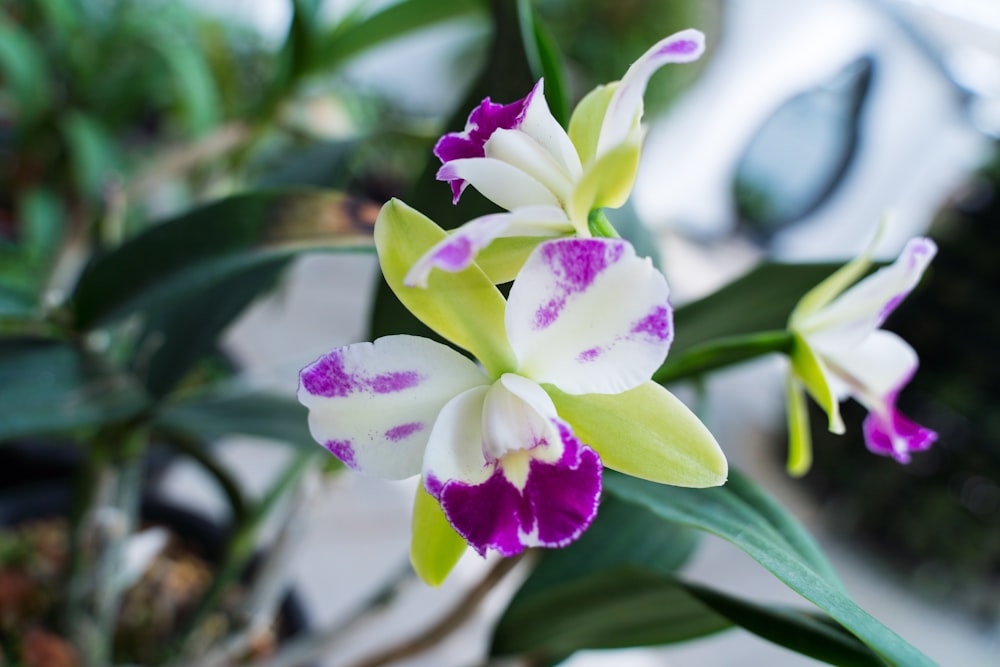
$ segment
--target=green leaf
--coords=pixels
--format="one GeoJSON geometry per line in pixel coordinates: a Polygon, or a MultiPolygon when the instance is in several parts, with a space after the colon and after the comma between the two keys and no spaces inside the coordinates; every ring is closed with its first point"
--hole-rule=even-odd
{"type": "Polygon", "coordinates": [[[51,94],[49,73],[46,68],[44,53],[29,33],[0,13],[0,79],[17,107],[16,116],[20,123],[28,124],[44,111],[49,103],[51,94]]]}
{"type": "Polygon", "coordinates": [[[336,26],[331,32],[320,38],[317,57],[314,64],[317,68],[332,69],[357,54],[421,29],[449,20],[482,15],[482,4],[473,0],[449,0],[445,3],[438,0],[402,0],[360,20],[336,26]]]}
{"type": "Polygon", "coordinates": [[[438,502],[426,492],[422,479],[417,488],[412,522],[411,561],[415,571],[424,582],[431,586],[440,586],[465,552],[467,547],[465,540],[455,531],[447,520],[438,502]]]}
{"type": "Polygon", "coordinates": [[[18,318],[32,315],[37,307],[37,297],[31,293],[14,286],[2,284],[6,280],[0,275],[0,326],[3,326],[3,318],[18,318]]]}
{"type": "Polygon", "coordinates": [[[605,490],[631,502],[642,504],[665,519],[712,533],[734,544],[770,571],[784,583],[827,613],[890,664],[908,667],[933,664],[929,659],[863,610],[850,598],[815,544],[801,528],[747,479],[733,471],[729,483],[723,487],[698,491],[653,484],[634,478],[611,474],[605,474],[605,490]]]}
{"type": "Polygon", "coordinates": [[[628,567],[606,571],[560,586],[510,607],[496,626],[491,651],[495,655],[523,653],[564,656],[583,649],[605,649],[666,644],[708,635],[731,627],[731,623],[721,615],[714,612],[663,575],[628,567]]]}
{"type": "Polygon", "coordinates": [[[637,477],[661,483],[695,487],[716,486],[726,481],[727,461],[714,437],[702,423],[683,403],[667,390],[651,381],[632,390],[616,395],[595,394],[569,395],[548,384],[544,388],[553,400],[559,416],[571,424],[576,435],[599,453],[604,466],[637,477]]]}
{"type": "Polygon", "coordinates": [[[317,447],[309,432],[306,409],[295,400],[284,396],[248,390],[226,385],[173,402],[165,406],[154,418],[153,425],[183,432],[204,441],[214,441],[227,435],[238,434],[263,438],[313,451],[317,447]]]}
{"type": "Polygon", "coordinates": [[[421,321],[447,340],[472,353],[484,366],[487,372],[494,378],[516,366],[514,355],[507,340],[504,324],[505,300],[487,276],[474,264],[460,272],[431,271],[426,288],[408,287],[403,284],[404,277],[418,259],[446,236],[446,232],[425,216],[395,198],[384,205],[376,223],[375,236],[383,276],[397,298],[421,321]]]}
{"type": "Polygon", "coordinates": [[[180,103],[187,130],[194,136],[203,134],[219,123],[220,115],[220,104],[211,70],[202,53],[183,41],[159,36],[155,43],[156,47],[165,59],[173,77],[176,98],[180,103]]]}
{"type": "Polygon", "coordinates": [[[76,187],[85,195],[96,200],[103,197],[105,189],[119,168],[119,159],[115,144],[103,122],[92,115],[74,111],[65,115],[61,123],[61,129],[68,147],[73,176],[76,187]]]}
{"type": "Polygon", "coordinates": [[[545,98],[554,117],[565,128],[568,122],[570,113],[570,104],[568,88],[564,72],[563,57],[555,41],[530,0],[518,0],[517,5],[523,43],[528,63],[535,77],[544,79],[545,98]]]}
{"type": "Polygon", "coordinates": [[[709,296],[676,309],[674,313],[675,338],[671,350],[671,356],[713,339],[773,330],[785,329],[790,314],[804,293],[837,269],[836,264],[790,264],[764,263],[709,296]]]}
{"type": "Polygon", "coordinates": [[[340,193],[317,191],[275,191],[238,195],[209,204],[152,227],[91,263],[81,275],[72,298],[77,324],[85,330],[140,311],[148,312],[199,293],[228,279],[264,265],[274,265],[307,250],[338,252],[366,252],[371,250],[370,222],[360,216],[365,204],[340,193]]]}
{"type": "Polygon", "coordinates": [[[37,434],[52,433],[85,426],[94,426],[131,417],[145,408],[147,403],[142,391],[129,377],[109,367],[100,360],[69,341],[38,338],[8,338],[0,340],[0,440],[37,434]]]}
{"type": "Polygon", "coordinates": [[[18,216],[24,235],[22,241],[26,260],[34,266],[39,273],[36,284],[38,288],[42,287],[49,268],[59,247],[60,242],[63,236],[65,213],[57,196],[47,189],[38,188],[26,192],[19,202],[18,216]]]}

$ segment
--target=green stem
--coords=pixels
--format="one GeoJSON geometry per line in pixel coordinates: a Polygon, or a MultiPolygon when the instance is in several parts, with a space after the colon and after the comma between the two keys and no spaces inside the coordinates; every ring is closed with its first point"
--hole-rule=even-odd
{"type": "Polygon", "coordinates": [[[661,384],[692,377],[747,361],[771,353],[782,353],[787,354],[791,351],[793,339],[791,333],[783,331],[770,331],[723,338],[693,347],[678,356],[670,358],[654,373],[653,380],[661,384]]]}
{"type": "Polygon", "coordinates": [[[172,429],[166,429],[162,433],[166,440],[182,453],[188,456],[216,481],[228,501],[233,524],[238,525],[244,522],[247,512],[245,499],[239,483],[207,450],[208,444],[199,439],[172,429]]]}
{"type": "Polygon", "coordinates": [[[588,216],[588,227],[590,232],[594,237],[603,238],[621,238],[617,231],[613,226],[602,209],[593,209],[588,216]]]}

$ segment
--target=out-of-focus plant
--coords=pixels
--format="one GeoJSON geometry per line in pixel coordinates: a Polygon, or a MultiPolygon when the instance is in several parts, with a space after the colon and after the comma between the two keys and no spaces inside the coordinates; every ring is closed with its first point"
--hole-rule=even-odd
{"type": "MultiPolygon", "coordinates": [[[[259,665],[299,665],[335,649],[342,637],[392,600],[415,574],[434,584],[444,579],[467,545],[508,555],[452,611],[412,640],[392,642],[360,664],[386,665],[432,645],[458,628],[487,592],[529,553],[534,567],[494,628],[490,659],[552,665],[580,649],[677,643],[737,626],[805,655],[837,664],[929,665],[924,656],[861,609],[848,595],[818,547],[789,514],[739,471],[729,470],[714,438],[691,411],[662,386],[765,354],[795,354],[797,331],[785,328],[795,303],[833,267],[766,265],[701,302],[671,311],[663,277],[616,230],[613,210],[627,199],[643,136],[640,121],[650,68],[699,56],[701,33],[691,30],[648,51],[668,30],[627,49],[628,60],[593,82],[624,78],[587,95],[569,120],[574,90],[544,8],[522,0],[402,0],[373,8],[362,2],[332,25],[324,22],[319,1],[294,0],[288,34],[278,49],[177,3],[7,2],[0,11],[0,234],[0,444],[59,438],[79,453],[60,612],[50,625],[88,667],[130,658],[114,654],[117,615],[140,553],[153,550],[157,541],[138,531],[137,515],[151,443],[166,443],[203,468],[228,500],[231,524],[227,547],[211,582],[152,662],[220,666],[243,658],[273,611],[310,471],[339,467],[311,443],[304,409],[289,396],[252,392],[235,385],[219,338],[230,323],[302,252],[377,252],[386,281],[373,296],[372,343],[336,350],[304,373],[302,396],[311,410],[312,434],[348,465],[388,476],[424,474],[414,516],[413,563],[346,621],[291,640],[259,665]],[[336,78],[350,58],[439,23],[472,16],[493,31],[466,101],[439,128],[453,139],[481,129],[467,114],[486,97],[514,103],[469,155],[441,155],[442,161],[495,159],[541,180],[562,172],[546,162],[554,147],[573,156],[569,189],[550,189],[569,224],[541,237],[487,238],[488,250],[433,264],[420,281],[405,278],[420,258],[450,237],[446,231],[497,209],[471,191],[454,207],[428,133],[413,132],[386,100],[363,99],[336,78]],[[789,610],[691,582],[681,573],[701,531],[733,542],[814,606],[789,610]],[[293,445],[290,461],[260,498],[253,498],[217,459],[210,443],[231,432],[262,436],[293,445]],[[263,521],[284,506],[284,523],[224,636],[209,641],[213,615],[251,559],[263,521]],[[341,109],[355,105],[368,111],[334,140],[315,126],[317,89],[341,109]],[[411,337],[428,329],[478,357],[482,368],[440,343],[411,337]],[[502,256],[503,279],[480,267],[502,256]],[[517,276],[508,297],[495,283],[517,276]]],[[[481,192],[505,186],[509,171],[467,179],[481,192]]],[[[22,549],[3,544],[0,554],[24,561],[22,549]]],[[[5,633],[4,654],[24,648],[5,633]]]]}

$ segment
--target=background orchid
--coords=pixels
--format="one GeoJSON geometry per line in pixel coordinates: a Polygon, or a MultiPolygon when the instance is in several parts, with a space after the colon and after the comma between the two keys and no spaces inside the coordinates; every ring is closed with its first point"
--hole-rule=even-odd
{"type": "MultiPolygon", "coordinates": [[[[488,199],[509,212],[474,219],[431,249],[413,267],[405,279],[408,285],[424,285],[432,268],[454,271],[464,268],[492,241],[501,237],[548,237],[564,234],[591,235],[590,225],[608,226],[599,209],[621,207],[631,194],[641,152],[643,95],[650,78],[664,64],[693,62],[704,52],[704,34],[690,28],[658,41],[630,66],[622,80],[598,87],[584,97],[574,111],[566,131],[557,123],[545,99],[543,80],[539,80],[527,96],[509,104],[497,104],[486,98],[470,115],[463,131],[446,134],[437,143],[433,152],[443,163],[436,178],[450,183],[455,204],[470,184],[488,199]]],[[[506,282],[517,272],[517,261],[492,271],[493,262],[484,260],[494,282],[506,282]]]]}
{"type": "MultiPolygon", "coordinates": [[[[418,501],[415,527],[434,525],[432,514],[442,512],[453,529],[483,556],[489,548],[509,557],[529,546],[565,546],[579,537],[594,518],[600,496],[602,464],[637,477],[673,485],[706,488],[726,481],[726,459],[711,434],[679,400],[649,378],[665,359],[673,334],[667,286],[663,276],[621,239],[564,239],[545,242],[534,249],[514,282],[507,302],[477,266],[432,277],[427,290],[408,287],[401,281],[412,262],[446,234],[432,222],[398,200],[385,204],[374,229],[383,274],[401,301],[436,332],[474,354],[483,368],[438,342],[411,336],[392,336],[335,350],[302,371],[299,398],[310,410],[310,429],[315,439],[352,468],[393,480],[422,473],[423,487],[441,506],[418,501]]],[[[426,581],[439,584],[465,547],[449,536],[418,529],[413,532],[413,564],[426,581]]]]}
{"type": "Polygon", "coordinates": [[[894,263],[855,283],[870,267],[877,237],[865,253],[844,266],[805,295],[791,314],[789,324],[794,340],[791,358],[792,372],[788,379],[790,452],[789,469],[795,474],[804,474],[811,462],[807,417],[802,398],[803,386],[827,413],[831,432],[842,433],[844,429],[838,403],[851,396],[868,409],[869,414],[863,425],[866,444],[871,451],[907,464],[911,452],[927,449],[938,438],[933,431],[914,423],[899,413],[896,407],[897,396],[914,375],[919,364],[913,348],[896,334],[880,329],[881,325],[917,284],[936,252],[936,245],[928,238],[910,240],[894,263]]]}

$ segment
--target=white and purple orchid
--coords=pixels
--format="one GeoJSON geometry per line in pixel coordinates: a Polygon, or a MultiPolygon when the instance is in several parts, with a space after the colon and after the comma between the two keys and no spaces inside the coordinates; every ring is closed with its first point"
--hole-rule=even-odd
{"type": "Polygon", "coordinates": [[[440,583],[469,543],[482,555],[491,549],[509,557],[529,546],[560,547],[572,542],[587,528],[597,512],[603,466],[664,483],[687,486],[713,486],[726,481],[726,460],[711,434],[681,402],[649,379],[665,358],[672,339],[672,315],[665,278],[621,239],[559,239],[536,246],[516,278],[507,301],[477,265],[456,273],[436,272],[425,290],[405,287],[402,279],[415,260],[447,234],[435,224],[398,200],[384,206],[374,230],[384,277],[406,307],[440,335],[473,354],[479,363],[440,343],[416,336],[395,335],[336,349],[305,368],[300,375],[299,400],[309,408],[309,426],[314,438],[353,469],[392,480],[422,474],[414,518],[413,563],[426,582],[440,583]]]}
{"type": "Polygon", "coordinates": [[[912,452],[925,450],[937,439],[936,433],[904,417],[896,408],[897,396],[913,376],[918,366],[917,354],[899,335],[880,329],[884,321],[917,284],[936,252],[936,245],[929,238],[916,238],[908,242],[895,262],[856,282],[871,266],[874,242],[864,254],[844,266],[804,296],[790,317],[789,328],[793,335],[792,370],[789,381],[790,448],[789,469],[795,474],[803,474],[812,462],[802,392],[803,386],[828,415],[830,432],[843,433],[844,429],[838,402],[851,396],[870,411],[862,427],[868,450],[904,463],[909,462],[912,452]]]}
{"type": "MultiPolygon", "coordinates": [[[[639,161],[643,132],[641,125],[644,92],[652,74],[667,63],[689,63],[699,58],[704,50],[704,34],[691,28],[661,40],[633,63],[620,81],[596,88],[577,105],[566,132],[552,115],[544,95],[544,83],[541,79],[525,98],[509,104],[495,104],[487,97],[470,115],[464,131],[443,135],[433,151],[443,164],[436,177],[451,184],[454,202],[458,201],[468,184],[508,212],[480,217],[462,226],[416,262],[406,277],[406,285],[424,286],[431,269],[464,270],[494,239],[516,237],[548,238],[569,235],[590,236],[588,222],[591,212],[605,207],[616,208],[625,203],[631,193],[639,161]]],[[[509,281],[519,268],[518,260],[490,262],[484,267],[495,283],[509,281]]]]}

